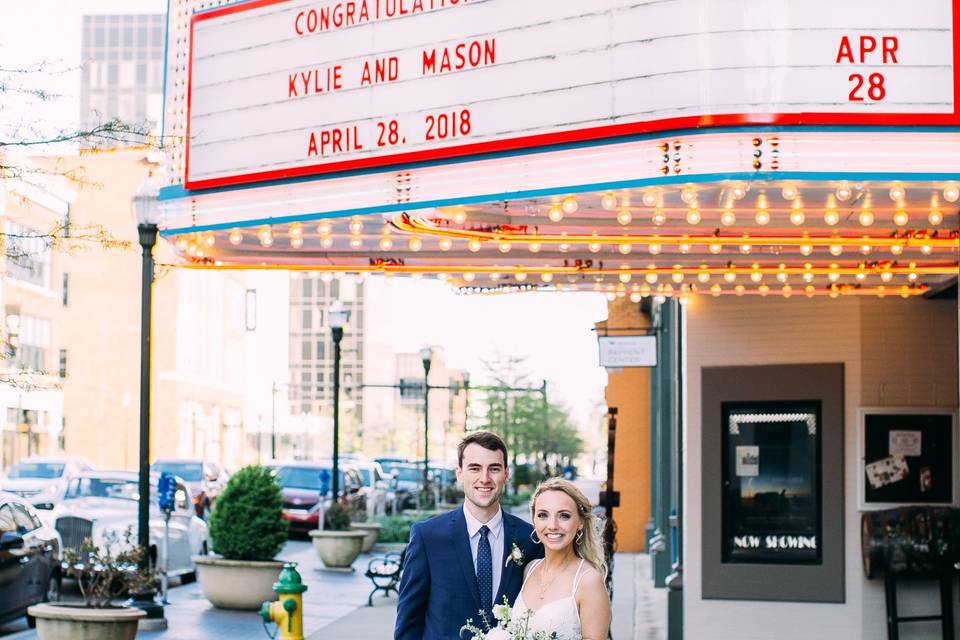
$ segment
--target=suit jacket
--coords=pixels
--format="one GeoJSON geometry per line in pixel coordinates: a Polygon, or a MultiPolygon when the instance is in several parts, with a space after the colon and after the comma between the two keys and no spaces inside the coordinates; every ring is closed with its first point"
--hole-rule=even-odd
{"type": "MultiPolygon", "coordinates": [[[[459,630],[469,617],[483,629],[480,617],[480,601],[475,568],[463,510],[460,508],[414,525],[411,529],[410,540],[406,550],[400,587],[394,638],[398,640],[459,640],[459,630]]],[[[505,594],[511,606],[519,593],[523,580],[523,567],[508,559],[514,543],[522,550],[524,564],[544,555],[542,545],[534,544],[530,537],[532,525],[503,511],[504,556],[492,562],[500,562],[502,567],[501,580],[494,604],[500,604],[505,594]]],[[[488,620],[493,624],[492,611],[487,610],[488,620]]]]}

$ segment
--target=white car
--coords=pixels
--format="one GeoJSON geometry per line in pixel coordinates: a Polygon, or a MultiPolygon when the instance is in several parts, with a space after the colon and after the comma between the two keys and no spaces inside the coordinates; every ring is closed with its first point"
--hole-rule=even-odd
{"type": "Polygon", "coordinates": [[[389,487],[389,482],[380,465],[376,462],[353,459],[349,463],[357,468],[368,492],[367,499],[367,508],[368,520],[372,521],[377,517],[386,515],[387,507],[387,495],[389,487]]]}
{"type": "Polygon", "coordinates": [[[0,482],[0,490],[20,496],[39,509],[52,509],[62,498],[69,481],[81,473],[93,469],[92,463],[82,458],[76,457],[28,457],[8,468],[0,482]]]}
{"type": "MultiPolygon", "coordinates": [[[[113,533],[122,541],[127,527],[131,527],[136,541],[139,497],[139,479],[137,473],[122,471],[95,471],[83,473],[69,482],[63,501],[53,510],[53,522],[62,539],[64,548],[78,548],[87,536],[97,545],[103,544],[105,534],[113,533]]],[[[208,528],[205,522],[197,517],[189,498],[190,494],[184,483],[178,478],[174,510],[169,519],[169,559],[168,575],[180,575],[182,583],[194,580],[196,568],[190,556],[206,554],[209,550],[208,528]]],[[[150,554],[157,559],[157,568],[164,568],[163,536],[165,527],[164,516],[157,505],[157,488],[159,475],[152,475],[150,501],[150,554]]]]}

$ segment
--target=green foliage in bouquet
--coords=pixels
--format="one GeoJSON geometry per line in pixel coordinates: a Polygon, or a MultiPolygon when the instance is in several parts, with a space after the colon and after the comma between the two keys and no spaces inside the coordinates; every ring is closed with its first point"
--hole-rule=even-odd
{"type": "Polygon", "coordinates": [[[282,516],[282,496],[280,487],[270,470],[258,465],[251,465],[241,469],[231,477],[226,487],[217,499],[209,520],[211,541],[215,552],[227,559],[254,561],[272,560],[281,549],[287,538],[288,527],[282,516]]]}
{"type": "Polygon", "coordinates": [[[528,609],[517,618],[511,618],[511,607],[505,595],[502,604],[493,606],[493,614],[496,625],[491,625],[484,610],[479,612],[482,628],[474,623],[472,618],[467,620],[460,630],[459,637],[469,640],[558,640],[557,632],[535,631],[530,628],[530,621],[534,612],[528,609]]]}

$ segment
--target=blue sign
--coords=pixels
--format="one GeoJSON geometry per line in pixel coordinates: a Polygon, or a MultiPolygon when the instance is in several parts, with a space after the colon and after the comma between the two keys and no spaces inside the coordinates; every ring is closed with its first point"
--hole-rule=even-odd
{"type": "Polygon", "coordinates": [[[163,511],[169,512],[174,510],[175,502],[176,484],[176,480],[173,474],[169,472],[161,472],[158,485],[158,498],[159,508],[163,511]]]}

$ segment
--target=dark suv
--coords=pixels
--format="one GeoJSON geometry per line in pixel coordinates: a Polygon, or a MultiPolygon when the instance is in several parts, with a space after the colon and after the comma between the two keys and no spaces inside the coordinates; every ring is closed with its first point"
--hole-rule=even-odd
{"type": "MultiPolygon", "coordinates": [[[[41,602],[59,600],[61,578],[60,569],[60,537],[55,530],[43,524],[30,504],[24,499],[12,494],[0,492],[0,623],[22,616],[28,607],[41,602]]],[[[28,624],[32,627],[35,621],[28,616],[28,624]]]]}

